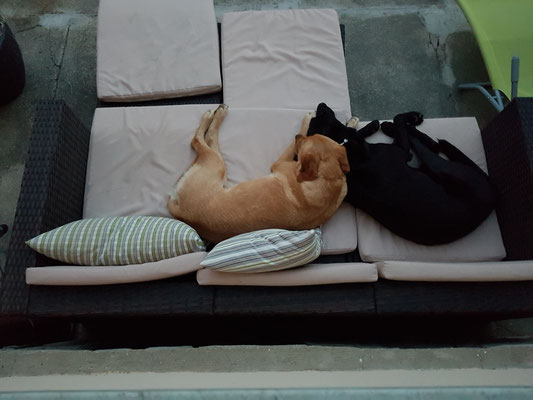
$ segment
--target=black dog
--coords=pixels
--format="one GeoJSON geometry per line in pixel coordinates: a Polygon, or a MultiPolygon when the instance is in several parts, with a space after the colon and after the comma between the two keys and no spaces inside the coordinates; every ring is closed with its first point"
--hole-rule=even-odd
{"type": "Polygon", "coordinates": [[[494,204],[494,194],[487,175],[472,161],[452,144],[444,140],[435,141],[414,127],[423,122],[422,114],[415,112],[396,115],[393,122],[383,122],[380,127],[386,135],[394,139],[393,144],[369,144],[364,139],[380,129],[379,121],[373,121],[358,131],[344,125],[336,119],[332,110],[322,102],[316,110],[316,116],[311,121],[307,135],[323,134],[346,146],[350,168],[347,178],[348,190],[346,201],[366,212],[390,230],[398,235],[417,243],[431,245],[448,243],[465,236],[476,228],[492,211],[494,204]],[[411,156],[411,148],[422,164],[417,169],[408,165],[411,156]],[[448,159],[441,157],[438,153],[443,153],[448,159]]]}

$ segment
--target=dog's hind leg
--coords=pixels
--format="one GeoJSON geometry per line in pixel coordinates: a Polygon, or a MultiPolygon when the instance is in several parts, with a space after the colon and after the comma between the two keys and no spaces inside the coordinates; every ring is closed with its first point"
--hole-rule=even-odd
{"type": "Polygon", "coordinates": [[[475,169],[480,171],[484,173],[478,165],[467,156],[460,150],[448,141],[440,139],[438,144],[440,152],[441,152],[447,156],[449,160],[457,162],[475,169]]]}
{"type": "Polygon", "coordinates": [[[209,110],[204,112],[201,119],[200,123],[193,138],[191,142],[191,147],[196,151],[199,157],[203,153],[206,147],[208,147],[205,141],[205,135],[214,117],[214,110],[209,110]]]}
{"type": "Polygon", "coordinates": [[[417,138],[421,143],[435,153],[442,153],[451,161],[457,162],[482,172],[478,165],[469,158],[455,146],[446,140],[440,139],[437,142],[430,137],[413,126],[408,126],[411,141],[413,138],[417,138]]]}
{"type": "Polygon", "coordinates": [[[385,134],[393,139],[393,145],[400,147],[403,151],[405,155],[407,162],[411,160],[412,156],[410,152],[410,146],[408,134],[406,121],[403,117],[404,114],[400,114],[394,117],[394,123],[386,121],[381,123],[380,128],[385,134]]]}
{"type": "Polygon", "coordinates": [[[385,121],[380,124],[380,127],[383,133],[387,136],[393,139],[396,139],[397,135],[396,127],[393,122],[385,121]]]}
{"type": "Polygon", "coordinates": [[[415,111],[411,111],[411,112],[404,113],[397,116],[394,118],[400,117],[408,124],[415,126],[419,125],[423,122],[424,118],[423,119],[423,114],[420,113],[415,111]]]}
{"type": "Polygon", "coordinates": [[[312,111],[307,113],[306,114],[303,119],[302,122],[300,129],[301,130],[297,133],[303,136],[307,136],[311,120],[315,117],[316,117],[316,111],[312,111]]]}
{"type": "Polygon", "coordinates": [[[444,184],[455,184],[464,182],[464,178],[462,175],[465,167],[458,168],[458,166],[445,159],[429,148],[417,137],[412,136],[410,140],[411,145],[414,152],[422,163],[420,168],[435,179],[444,184]]]}
{"type": "Polygon", "coordinates": [[[210,124],[205,137],[206,142],[209,147],[218,153],[220,153],[219,146],[219,138],[218,136],[220,127],[227,114],[228,106],[222,103],[215,111],[214,116],[210,124]]]}
{"type": "Polygon", "coordinates": [[[357,131],[357,137],[362,140],[363,139],[370,136],[379,130],[380,126],[379,120],[375,120],[370,122],[362,128],[357,131]]]}
{"type": "Polygon", "coordinates": [[[439,143],[426,134],[418,130],[415,126],[411,125],[407,125],[407,129],[409,133],[409,138],[415,137],[425,146],[433,152],[436,153],[442,152],[440,148],[439,143]]]}
{"type": "Polygon", "coordinates": [[[175,218],[179,218],[181,215],[179,193],[184,183],[190,179],[192,175],[196,174],[201,167],[206,164],[206,160],[210,159],[209,154],[212,150],[207,145],[204,137],[214,117],[214,110],[208,110],[202,114],[200,123],[191,142],[191,147],[196,151],[197,156],[191,165],[187,170],[177,181],[172,189],[168,194],[169,196],[167,206],[170,212],[175,218]]]}
{"type": "Polygon", "coordinates": [[[224,181],[226,174],[225,164],[223,158],[218,149],[218,130],[227,112],[227,106],[219,106],[216,111],[208,111],[203,115],[198,129],[191,143],[191,145],[198,155],[190,169],[200,166],[203,170],[202,174],[206,177],[211,177],[213,183],[219,179],[224,181]]]}

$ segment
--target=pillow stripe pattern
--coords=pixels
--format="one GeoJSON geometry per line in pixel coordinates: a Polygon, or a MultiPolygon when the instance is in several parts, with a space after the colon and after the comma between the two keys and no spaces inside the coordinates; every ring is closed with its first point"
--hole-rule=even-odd
{"type": "Polygon", "coordinates": [[[219,271],[226,272],[255,273],[282,270],[307,264],[317,258],[320,254],[322,245],[320,229],[300,231],[291,231],[280,229],[267,229],[239,235],[221,242],[214,247],[200,264],[204,267],[219,271]]]}
{"type": "Polygon", "coordinates": [[[106,265],[119,265],[138,264],[157,261],[193,252],[205,251],[205,245],[194,229],[182,222],[170,218],[142,216],[115,217],[92,218],[76,221],[42,234],[26,242],[33,249],[51,258],[72,264],[101,266],[106,265]]]}

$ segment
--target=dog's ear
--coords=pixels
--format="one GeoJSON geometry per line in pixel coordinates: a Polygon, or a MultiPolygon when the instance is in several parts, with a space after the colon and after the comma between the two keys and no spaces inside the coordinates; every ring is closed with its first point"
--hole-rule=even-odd
{"type": "Polygon", "coordinates": [[[348,163],[346,148],[343,146],[338,145],[337,150],[337,158],[340,166],[343,173],[347,174],[350,170],[349,161],[348,163]]]}
{"type": "Polygon", "coordinates": [[[319,161],[316,155],[312,154],[306,154],[300,158],[299,161],[297,180],[300,183],[304,181],[311,181],[317,178],[318,172],[319,161]]]}

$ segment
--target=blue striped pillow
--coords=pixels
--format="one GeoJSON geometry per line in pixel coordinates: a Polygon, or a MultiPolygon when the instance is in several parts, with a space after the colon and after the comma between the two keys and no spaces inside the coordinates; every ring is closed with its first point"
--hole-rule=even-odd
{"type": "Polygon", "coordinates": [[[219,271],[228,272],[250,273],[274,271],[297,267],[311,262],[320,255],[322,245],[320,229],[296,231],[291,231],[280,229],[267,229],[243,234],[225,240],[216,245],[200,264],[204,267],[219,271]]]}
{"type": "Polygon", "coordinates": [[[40,235],[25,242],[34,250],[51,258],[71,264],[97,266],[139,264],[149,262],[153,262],[193,252],[205,251],[205,244],[194,229],[182,222],[171,218],[144,216],[122,216],[114,217],[90,218],[72,222],[40,235]]]}

